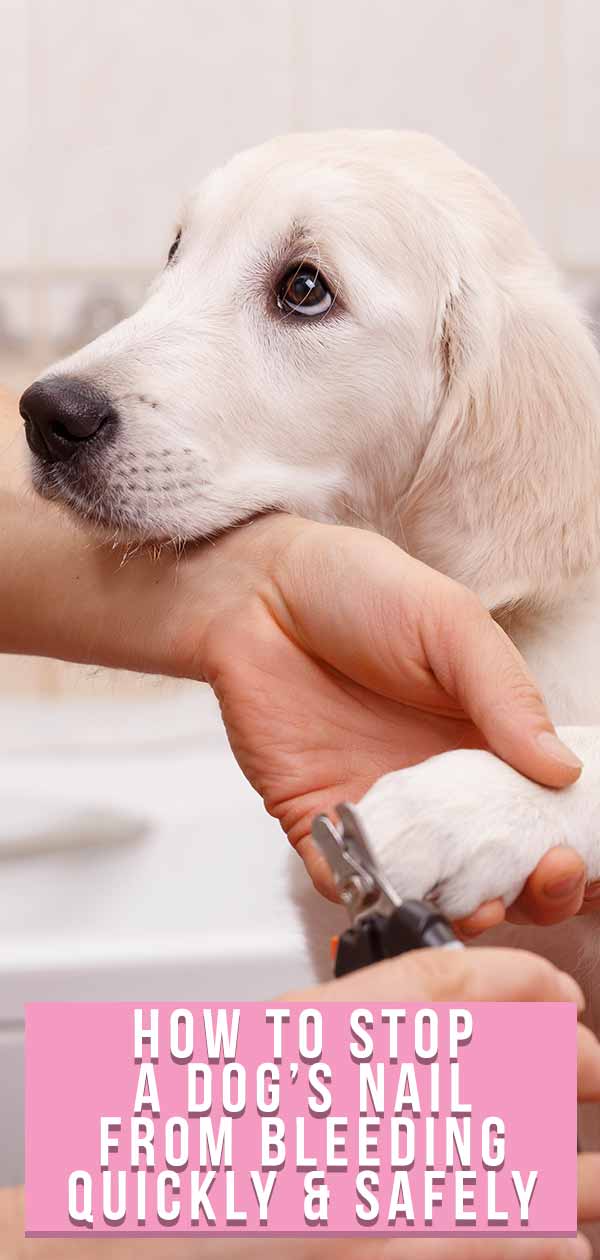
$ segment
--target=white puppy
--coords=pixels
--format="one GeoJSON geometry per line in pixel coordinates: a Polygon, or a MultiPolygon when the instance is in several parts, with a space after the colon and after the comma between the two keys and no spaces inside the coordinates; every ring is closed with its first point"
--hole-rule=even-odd
{"type": "MultiPolygon", "coordinates": [[[[139,312],[46,374],[21,401],[39,491],[60,497],[82,515],[138,538],[189,539],[208,535],[274,507],[378,530],[426,562],[475,590],[525,653],[557,720],[582,725],[600,721],[600,584],[600,361],[580,318],[513,208],[489,181],[432,139],[414,133],[342,133],[287,136],[239,156],[204,182],[183,213],[167,264],[139,312]]],[[[546,848],[567,840],[583,853],[591,879],[600,877],[600,729],[565,734],[587,765],[581,782],[561,794],[537,787],[485,752],[458,751],[385,778],[370,791],[360,806],[376,848],[399,892],[420,896],[435,891],[443,909],[462,916],[491,896],[512,900],[546,848]]],[[[536,945],[579,974],[600,956],[598,926],[591,919],[537,932],[536,945]]]]}

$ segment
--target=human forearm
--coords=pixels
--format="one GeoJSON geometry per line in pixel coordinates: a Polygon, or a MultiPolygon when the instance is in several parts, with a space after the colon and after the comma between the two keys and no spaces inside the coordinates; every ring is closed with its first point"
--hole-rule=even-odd
{"type": "MultiPolygon", "coordinates": [[[[9,488],[7,469],[0,470],[0,652],[51,656],[68,660],[159,674],[203,677],[203,639],[214,613],[224,602],[233,603],[232,594],[251,584],[276,543],[278,530],[290,529],[283,518],[270,521],[268,546],[263,546],[264,530],[239,530],[236,541],[223,540],[217,548],[207,543],[179,557],[168,547],[155,557],[151,552],[112,546],[53,504],[40,500],[26,484],[22,489],[9,488]]],[[[18,434],[19,424],[16,399],[0,390],[0,429],[18,434]]]]}
{"type": "Polygon", "coordinates": [[[0,649],[4,652],[53,656],[68,660],[164,672],[169,671],[171,631],[168,615],[169,597],[173,594],[175,574],[171,558],[153,563],[149,557],[139,557],[135,563],[123,566],[124,552],[101,545],[51,505],[7,491],[0,493],[0,558],[2,618],[0,624],[0,649]]]}
{"type": "Polygon", "coordinates": [[[260,583],[262,568],[268,569],[268,557],[293,526],[284,518],[270,519],[267,532],[262,521],[239,532],[234,542],[226,538],[216,547],[206,543],[179,557],[168,547],[155,556],[148,550],[129,555],[126,547],[101,541],[54,506],[37,499],[33,494],[0,490],[0,652],[46,656],[164,675],[203,677],[203,640],[217,609],[234,602],[260,583]]]}

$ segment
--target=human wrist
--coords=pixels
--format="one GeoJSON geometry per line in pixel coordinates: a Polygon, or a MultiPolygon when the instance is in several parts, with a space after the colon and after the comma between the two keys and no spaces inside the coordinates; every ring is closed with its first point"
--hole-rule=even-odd
{"type": "Polygon", "coordinates": [[[2,566],[3,611],[0,651],[32,655],[47,655],[69,660],[156,672],[168,655],[168,628],[164,581],[172,564],[154,566],[148,557],[140,557],[140,564],[124,565],[125,552],[100,542],[81,525],[54,506],[28,494],[3,490],[0,494],[0,562],[2,566]]]}
{"type": "Polygon", "coordinates": [[[243,622],[250,635],[253,616],[263,617],[266,612],[278,621],[278,606],[282,604],[277,577],[289,549],[306,529],[314,528],[314,523],[282,513],[272,513],[227,532],[216,541],[188,549],[181,560],[179,573],[181,589],[174,628],[177,674],[193,679],[211,681],[221,670],[227,659],[227,630],[236,622],[243,622]]]}
{"type": "Polygon", "coordinates": [[[281,514],[257,520],[215,541],[188,548],[180,557],[169,546],[156,551],[110,546],[56,506],[23,493],[2,489],[0,493],[0,561],[3,573],[3,610],[0,652],[45,655],[78,662],[204,680],[207,657],[217,667],[220,662],[218,625],[225,619],[247,615],[249,606],[270,597],[270,576],[277,557],[298,530],[298,524],[281,514]]]}

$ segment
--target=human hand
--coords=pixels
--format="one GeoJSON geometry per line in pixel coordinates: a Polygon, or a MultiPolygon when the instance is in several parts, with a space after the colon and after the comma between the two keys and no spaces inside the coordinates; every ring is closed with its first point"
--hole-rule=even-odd
{"type": "MultiPolygon", "coordinates": [[[[333,896],[330,871],[310,839],[310,821],[318,810],[330,810],[342,799],[357,801],[379,776],[456,747],[489,747],[520,771],[551,787],[572,783],[579,773],[579,762],[557,741],[540,695],[517,650],[472,593],[410,557],[388,541],[365,531],[317,524],[283,516],[270,516],[218,540],[210,585],[212,614],[200,642],[190,637],[191,672],[207,677],[218,695],[232,747],[240,765],[297,848],[319,890],[333,896]]],[[[511,914],[549,923],[578,912],[586,879],[580,858],[567,849],[555,849],[543,859],[511,914]]],[[[459,927],[469,936],[501,921],[506,911],[500,900],[482,908],[459,927]]]]}
{"type": "MultiPolygon", "coordinates": [[[[540,957],[526,952],[496,949],[414,951],[322,985],[284,995],[284,1001],[321,1002],[326,1001],[385,1002],[561,1001],[576,1002],[581,1012],[583,998],[574,980],[540,957]]],[[[581,1235],[574,1239],[547,1238],[501,1239],[405,1239],[285,1239],[285,1249],[291,1260],[388,1260],[466,1260],[524,1260],[591,1260],[593,1250],[581,1235]]],[[[266,1237],[260,1240],[205,1239],[200,1245],[191,1240],[143,1241],[148,1254],[167,1260],[256,1260],[281,1254],[281,1239],[266,1237]]],[[[578,1026],[578,1094],[580,1101],[600,1101],[600,1046],[589,1029],[578,1026]]],[[[600,1221],[600,1153],[578,1156],[578,1213],[580,1225],[600,1221]]],[[[6,1258],[16,1257],[22,1232],[22,1202],[10,1192],[0,1192],[0,1230],[2,1234],[4,1200],[4,1233],[6,1258]]],[[[95,1257],[95,1246],[112,1254],[111,1240],[96,1244],[91,1240],[85,1243],[95,1257]]],[[[129,1257],[128,1243],[121,1240],[119,1256],[129,1257]]],[[[44,1260],[55,1254],[51,1241],[43,1251],[44,1260]]],[[[36,1244],[32,1242],[32,1255],[37,1255],[36,1244]]]]}
{"type": "MultiPolygon", "coordinates": [[[[519,950],[475,948],[463,951],[434,949],[415,951],[311,988],[286,994],[283,1000],[311,1003],[335,1001],[362,1003],[519,1001],[530,1002],[576,1002],[580,1013],[584,1004],[582,993],[574,980],[541,957],[519,950]]],[[[468,1256],[474,1260],[522,1260],[565,1260],[569,1257],[591,1257],[592,1250],[583,1238],[568,1240],[477,1240],[469,1243],[468,1256]]],[[[591,1031],[582,1025],[578,1027],[578,1097],[580,1102],[600,1102],[600,1045],[591,1031]]],[[[578,1156],[578,1218],[580,1224],[600,1221],[600,1152],[578,1156]]],[[[462,1260],[465,1253],[464,1238],[455,1243],[445,1239],[410,1243],[389,1242],[382,1254],[389,1260],[462,1260]]],[[[368,1260],[369,1252],[357,1243],[355,1260],[368,1260]]]]}
{"type": "MultiPolygon", "coordinates": [[[[456,746],[486,742],[515,767],[558,787],[578,773],[533,745],[535,732],[551,725],[516,652],[472,596],[375,535],[272,515],[180,556],[166,548],[158,557],[104,544],[50,503],[0,488],[0,593],[4,612],[0,649],[156,673],[215,678],[237,758],[282,822],[323,890],[332,893],[326,866],[319,862],[309,840],[310,814],[343,798],[357,799],[380,775],[456,746]],[[206,670],[202,652],[208,626],[210,650],[206,670]]],[[[578,912],[584,890],[585,872],[578,856],[561,847],[545,855],[512,913],[546,924],[578,912]]],[[[471,935],[505,916],[501,901],[484,906],[461,927],[471,935]]],[[[19,421],[15,400],[0,397],[0,422],[10,425],[19,421]]]]}

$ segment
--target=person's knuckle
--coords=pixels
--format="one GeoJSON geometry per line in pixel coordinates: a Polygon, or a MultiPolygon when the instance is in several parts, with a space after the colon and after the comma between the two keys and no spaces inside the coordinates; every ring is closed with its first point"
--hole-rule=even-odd
{"type": "Polygon", "coordinates": [[[520,978],[522,987],[528,991],[539,993],[557,990],[557,972],[553,964],[547,959],[539,955],[526,951],[522,953],[520,951],[518,957],[519,966],[515,970],[515,975],[520,978]]]}
{"type": "Polygon", "coordinates": [[[511,701],[519,703],[523,707],[527,707],[532,709],[536,709],[544,703],[542,695],[536,683],[521,670],[513,670],[509,681],[511,701]]]}
{"type": "Polygon", "coordinates": [[[417,979],[421,978],[425,995],[431,996],[434,1000],[443,1000],[465,992],[472,972],[473,962],[466,950],[456,949],[423,949],[412,953],[412,962],[417,974],[417,979]]]}

